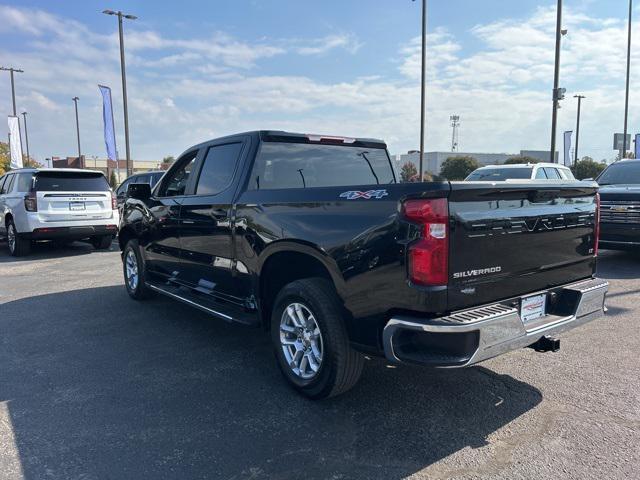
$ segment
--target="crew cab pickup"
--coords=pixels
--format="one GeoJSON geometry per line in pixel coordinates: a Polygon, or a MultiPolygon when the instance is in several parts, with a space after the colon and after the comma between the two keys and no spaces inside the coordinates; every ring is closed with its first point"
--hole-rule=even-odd
{"type": "Polygon", "coordinates": [[[270,333],[278,364],[285,378],[299,391],[312,398],[323,398],[349,390],[361,376],[364,354],[385,356],[389,361],[437,367],[465,367],[518,348],[531,346],[541,351],[558,349],[559,343],[553,336],[603,315],[607,282],[596,278],[598,207],[597,183],[591,182],[520,182],[400,183],[383,141],[258,130],[214,140],[187,149],[153,190],[146,184],[131,184],[122,213],[119,236],[126,290],[136,300],[158,292],[228,321],[261,327],[270,333]]]}

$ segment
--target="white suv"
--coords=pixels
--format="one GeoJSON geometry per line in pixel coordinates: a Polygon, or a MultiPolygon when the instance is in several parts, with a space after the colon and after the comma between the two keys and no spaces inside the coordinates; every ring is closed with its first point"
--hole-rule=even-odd
{"type": "Polygon", "coordinates": [[[68,241],[89,239],[96,249],[108,249],[117,232],[119,217],[115,198],[104,175],[96,171],[72,169],[17,169],[9,172],[0,178],[0,235],[6,234],[10,253],[15,257],[30,253],[31,241],[48,240],[68,241]]]}
{"type": "Polygon", "coordinates": [[[470,174],[464,181],[498,181],[521,180],[552,180],[575,181],[575,178],[569,168],[562,165],[550,163],[539,163],[535,164],[512,164],[490,165],[479,168],[470,174]]]}

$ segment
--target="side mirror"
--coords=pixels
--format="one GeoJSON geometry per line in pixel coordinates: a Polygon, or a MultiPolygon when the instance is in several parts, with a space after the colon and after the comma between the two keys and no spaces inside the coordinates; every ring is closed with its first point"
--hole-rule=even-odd
{"type": "Polygon", "coordinates": [[[131,184],[128,187],[126,196],[129,198],[133,198],[139,200],[144,201],[148,200],[151,196],[151,186],[147,183],[131,184]]]}

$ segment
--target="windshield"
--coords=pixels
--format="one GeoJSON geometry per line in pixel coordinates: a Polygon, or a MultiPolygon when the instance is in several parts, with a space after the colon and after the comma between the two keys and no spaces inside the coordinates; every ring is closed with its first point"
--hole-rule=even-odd
{"type": "Polygon", "coordinates": [[[598,178],[597,180],[600,185],[621,184],[640,184],[640,161],[632,161],[628,162],[613,164],[606,169],[598,178]]]}
{"type": "Polygon", "coordinates": [[[467,177],[466,181],[503,181],[511,179],[531,179],[532,167],[523,167],[521,168],[484,168],[476,170],[467,177]]]}
{"type": "Polygon", "coordinates": [[[272,189],[326,187],[396,183],[395,174],[389,157],[385,149],[295,143],[263,142],[255,163],[250,186],[254,189],[272,189]]]}

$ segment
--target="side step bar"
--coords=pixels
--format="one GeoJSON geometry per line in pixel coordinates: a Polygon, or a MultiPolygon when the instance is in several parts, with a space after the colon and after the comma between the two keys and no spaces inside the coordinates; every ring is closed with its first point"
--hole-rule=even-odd
{"type": "Polygon", "coordinates": [[[219,307],[213,299],[206,298],[204,294],[194,294],[188,288],[176,286],[169,284],[157,284],[149,282],[147,285],[150,289],[161,294],[169,297],[196,308],[204,312],[231,323],[237,323],[250,326],[254,326],[258,324],[258,320],[257,315],[242,311],[240,308],[229,305],[225,305],[224,309],[219,307]]]}

